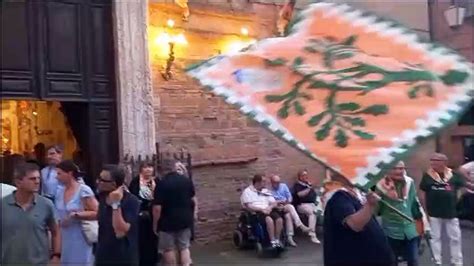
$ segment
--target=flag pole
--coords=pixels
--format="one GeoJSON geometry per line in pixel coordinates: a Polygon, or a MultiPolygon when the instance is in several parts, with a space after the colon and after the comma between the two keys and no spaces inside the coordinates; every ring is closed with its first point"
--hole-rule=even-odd
{"type": "Polygon", "coordinates": [[[389,209],[403,218],[410,222],[414,222],[414,219],[408,216],[396,208],[386,201],[382,199],[381,198],[379,202],[389,209]]]}
{"type": "MultiPolygon", "coordinates": [[[[388,202],[380,198],[379,203],[383,205],[398,215],[410,222],[414,222],[414,219],[408,216],[393,206],[388,202]]],[[[366,193],[368,193],[368,189],[359,185],[355,185],[353,186],[366,193]]]]}

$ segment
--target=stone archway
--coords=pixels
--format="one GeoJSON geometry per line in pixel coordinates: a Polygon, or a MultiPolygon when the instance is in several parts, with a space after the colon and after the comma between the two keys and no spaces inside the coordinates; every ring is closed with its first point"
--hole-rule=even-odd
{"type": "Polygon", "coordinates": [[[113,5],[115,49],[117,85],[119,144],[120,142],[120,155],[122,159],[125,154],[136,156],[139,155],[150,155],[154,153],[155,149],[155,129],[154,106],[157,102],[153,95],[153,91],[149,58],[148,53],[148,0],[134,0],[122,1],[114,0],[113,5]]]}

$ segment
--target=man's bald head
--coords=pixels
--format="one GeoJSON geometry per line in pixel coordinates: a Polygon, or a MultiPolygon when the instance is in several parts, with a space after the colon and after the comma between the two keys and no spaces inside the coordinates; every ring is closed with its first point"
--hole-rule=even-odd
{"type": "Polygon", "coordinates": [[[271,182],[280,182],[281,180],[281,178],[277,175],[272,175],[271,178],[271,182]]]}
{"type": "Polygon", "coordinates": [[[431,156],[430,161],[432,169],[439,173],[443,173],[445,170],[447,166],[448,158],[445,154],[439,153],[435,153],[431,156]]]}
{"type": "Polygon", "coordinates": [[[277,175],[272,175],[270,178],[270,180],[271,184],[274,189],[278,189],[279,185],[281,181],[281,178],[277,175]]]}

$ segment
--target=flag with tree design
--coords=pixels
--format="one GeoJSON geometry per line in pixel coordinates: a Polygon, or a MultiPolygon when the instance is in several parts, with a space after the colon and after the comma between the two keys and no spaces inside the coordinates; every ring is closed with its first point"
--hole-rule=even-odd
{"type": "Polygon", "coordinates": [[[472,64],[449,49],[424,41],[414,33],[398,24],[361,11],[344,4],[323,3],[313,4],[296,16],[285,36],[262,40],[236,54],[219,55],[189,68],[187,73],[197,79],[206,87],[284,140],[314,159],[346,177],[353,183],[362,186],[373,186],[393,164],[402,159],[420,143],[455,121],[472,101],[473,81],[472,64]]]}

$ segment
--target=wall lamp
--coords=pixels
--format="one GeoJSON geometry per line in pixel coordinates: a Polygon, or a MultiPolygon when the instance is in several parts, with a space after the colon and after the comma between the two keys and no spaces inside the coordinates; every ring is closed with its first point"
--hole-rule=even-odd
{"type": "Polygon", "coordinates": [[[175,47],[178,45],[185,45],[188,43],[183,33],[179,33],[174,30],[175,23],[171,18],[167,22],[166,29],[157,36],[155,40],[155,44],[163,46],[162,49],[167,46],[168,50],[168,57],[167,57],[165,70],[161,73],[163,78],[166,80],[170,80],[173,76],[172,69],[175,59],[175,47]]]}
{"type": "Polygon", "coordinates": [[[466,8],[462,7],[457,4],[453,3],[444,13],[445,18],[448,24],[451,28],[459,27],[463,24],[466,13],[466,8]]]}

